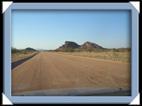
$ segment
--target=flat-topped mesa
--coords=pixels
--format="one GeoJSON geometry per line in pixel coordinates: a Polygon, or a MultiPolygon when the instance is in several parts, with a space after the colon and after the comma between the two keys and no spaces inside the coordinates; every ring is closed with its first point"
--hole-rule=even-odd
{"type": "Polygon", "coordinates": [[[75,49],[80,47],[81,46],[76,43],[71,41],[65,41],[65,44],[59,47],[57,50],[61,50],[68,49],[68,48],[75,49]]]}
{"type": "Polygon", "coordinates": [[[65,41],[65,44],[63,46],[66,48],[79,48],[81,46],[76,43],[71,41],[65,41]]]}

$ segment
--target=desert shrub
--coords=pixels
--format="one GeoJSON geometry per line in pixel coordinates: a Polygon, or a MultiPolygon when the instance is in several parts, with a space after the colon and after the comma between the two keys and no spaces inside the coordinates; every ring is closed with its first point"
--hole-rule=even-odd
{"type": "Polygon", "coordinates": [[[72,48],[67,48],[63,51],[68,52],[73,52],[76,51],[72,48]]]}
{"type": "Polygon", "coordinates": [[[20,52],[18,49],[14,48],[12,48],[12,53],[16,53],[20,52]]]}

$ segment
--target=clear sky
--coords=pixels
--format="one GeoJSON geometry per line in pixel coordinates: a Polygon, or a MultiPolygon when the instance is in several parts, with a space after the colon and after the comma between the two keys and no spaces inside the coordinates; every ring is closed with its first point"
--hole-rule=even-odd
{"type": "Polygon", "coordinates": [[[12,47],[19,48],[17,49],[22,49],[27,47],[31,47],[37,49],[55,49],[62,45],[66,41],[73,41],[79,44],[82,44],[87,41],[93,42],[98,44],[106,48],[113,48],[130,47],[130,15],[129,11],[52,11],[24,11],[21,10],[17,11],[13,11],[12,14],[12,47]]]}

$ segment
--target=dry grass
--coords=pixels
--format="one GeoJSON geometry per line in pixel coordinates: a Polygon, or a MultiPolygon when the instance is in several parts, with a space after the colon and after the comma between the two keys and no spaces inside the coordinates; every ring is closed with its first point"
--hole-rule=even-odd
{"type": "Polygon", "coordinates": [[[18,53],[20,52],[16,53],[12,53],[12,62],[14,62],[25,58],[31,56],[37,52],[25,52],[27,53],[22,52],[18,53]]]}
{"type": "Polygon", "coordinates": [[[131,59],[129,58],[131,58],[130,53],[129,51],[120,52],[112,51],[109,51],[105,52],[60,52],[58,53],[71,55],[78,56],[89,57],[94,58],[106,60],[118,61],[123,62],[129,63],[131,59]]]}

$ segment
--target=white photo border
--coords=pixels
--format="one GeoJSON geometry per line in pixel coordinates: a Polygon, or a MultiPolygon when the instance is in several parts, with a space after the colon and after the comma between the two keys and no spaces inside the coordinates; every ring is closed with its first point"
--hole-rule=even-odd
{"type": "Polygon", "coordinates": [[[30,104],[34,103],[38,104],[44,103],[42,104],[51,103],[49,104],[55,103],[53,104],[60,103],[84,103],[89,104],[93,103],[100,104],[104,104],[108,103],[115,104],[130,104],[137,95],[139,95],[139,68],[138,64],[139,54],[138,38],[139,32],[139,11],[130,3],[11,3],[4,11],[3,9],[4,19],[4,68],[4,80],[3,78],[4,84],[3,93],[11,102],[12,103],[17,104],[15,103],[26,104],[30,104]],[[11,11],[14,10],[46,10],[44,9],[49,10],[109,10],[129,10],[131,13],[131,55],[131,82],[131,96],[12,96],[11,93],[11,11]]]}

